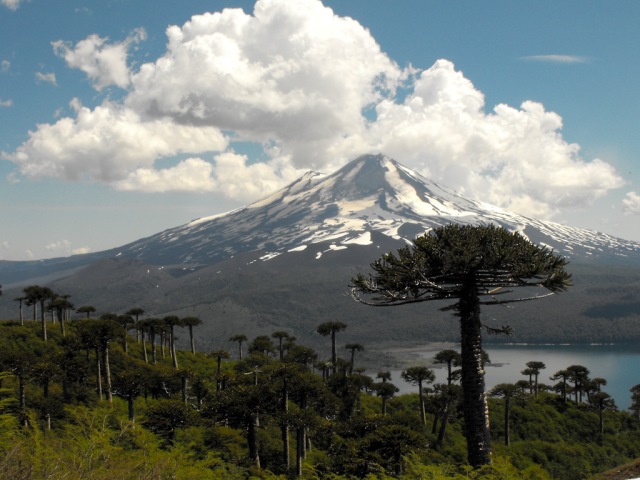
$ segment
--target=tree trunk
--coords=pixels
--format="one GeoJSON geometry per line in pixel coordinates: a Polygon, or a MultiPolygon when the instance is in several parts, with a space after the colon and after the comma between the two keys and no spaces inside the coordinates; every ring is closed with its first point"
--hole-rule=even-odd
{"type": "Polygon", "coordinates": [[[426,421],[425,404],[423,390],[421,381],[418,382],[419,393],[419,397],[420,413],[422,425],[424,428],[426,425],[426,421]]]}
{"type": "Polygon", "coordinates": [[[298,426],[296,432],[296,476],[300,477],[302,474],[302,463],[304,458],[305,438],[305,430],[303,426],[298,426]]]}
{"type": "Polygon", "coordinates": [[[99,400],[102,401],[103,399],[102,378],[101,367],[101,360],[99,350],[96,346],[96,352],[97,374],[97,388],[99,400]]]}
{"type": "Polygon", "coordinates": [[[128,407],[128,416],[130,421],[133,422],[135,421],[135,410],[134,406],[135,398],[133,394],[129,394],[127,397],[128,407]]]}
{"type": "Polygon", "coordinates": [[[434,417],[432,425],[431,433],[434,434],[437,432],[438,420],[439,422],[438,412],[434,413],[434,417]]]}
{"type": "Polygon", "coordinates": [[[173,361],[173,365],[175,369],[179,369],[176,351],[174,338],[172,333],[171,338],[170,346],[171,350],[171,354],[173,361]]]}
{"type": "Polygon", "coordinates": [[[287,472],[290,468],[290,457],[289,434],[289,427],[287,415],[289,410],[288,405],[288,385],[287,380],[285,377],[283,380],[283,389],[282,408],[283,418],[281,428],[281,434],[283,445],[283,463],[287,472]]]}
{"type": "Polygon", "coordinates": [[[332,329],[331,333],[332,353],[332,370],[333,374],[336,374],[337,368],[337,361],[336,340],[336,331],[332,329]]]}
{"type": "Polygon", "coordinates": [[[601,406],[598,411],[599,415],[599,432],[601,435],[604,434],[604,415],[603,417],[604,410],[601,406]]]}
{"type": "Polygon", "coordinates": [[[446,432],[446,429],[448,424],[448,420],[450,412],[450,404],[447,402],[445,405],[441,422],[440,428],[436,442],[436,447],[442,446],[446,432]]]}
{"type": "Polygon", "coordinates": [[[257,468],[260,468],[260,461],[258,448],[256,431],[257,427],[257,415],[251,414],[248,427],[248,437],[249,455],[250,459],[257,468]]]}
{"type": "Polygon", "coordinates": [[[181,390],[182,400],[185,405],[189,404],[188,403],[187,388],[188,390],[188,379],[186,375],[186,374],[181,377],[181,390]]]}
{"type": "Polygon", "coordinates": [[[23,305],[22,300],[20,300],[19,308],[19,312],[20,324],[22,327],[24,324],[23,305]]]}
{"type": "Polygon", "coordinates": [[[153,365],[156,365],[157,361],[157,352],[156,341],[156,337],[155,333],[152,333],[151,336],[152,355],[152,359],[153,365]]]}
{"type": "Polygon", "coordinates": [[[480,307],[475,276],[473,272],[467,276],[463,283],[460,299],[458,304],[460,316],[462,371],[463,405],[465,432],[467,441],[468,461],[474,467],[491,464],[491,451],[489,429],[488,407],[485,389],[480,314],[480,307]]]}
{"type": "Polygon", "coordinates": [[[510,399],[509,397],[505,397],[505,412],[504,417],[505,431],[505,444],[506,446],[510,446],[510,424],[509,420],[510,416],[510,399]]]}
{"type": "Polygon", "coordinates": [[[47,330],[45,312],[44,305],[44,301],[42,301],[41,304],[41,313],[42,333],[43,339],[46,343],[47,339],[47,330]]]}
{"type": "Polygon", "coordinates": [[[351,360],[349,370],[349,374],[351,375],[353,374],[355,357],[355,349],[353,349],[351,353],[351,360]]]}
{"type": "Polygon", "coordinates": [[[147,350],[146,345],[146,336],[145,332],[142,332],[141,337],[144,361],[148,364],[149,362],[147,350]]]}
{"type": "Polygon", "coordinates": [[[109,403],[111,404],[113,403],[112,390],[112,386],[110,370],[109,351],[108,342],[104,347],[104,355],[105,373],[107,392],[107,398],[109,403]]]}
{"type": "Polygon", "coordinates": [[[56,308],[56,315],[61,327],[61,332],[63,337],[66,336],[64,321],[63,314],[64,312],[62,308],[56,308]]]}
{"type": "Polygon", "coordinates": [[[189,331],[191,348],[192,354],[195,354],[196,353],[195,344],[193,333],[193,326],[191,325],[189,325],[189,331]]]}
{"type": "Polygon", "coordinates": [[[26,407],[25,379],[24,375],[20,375],[18,376],[19,386],[19,405],[21,410],[24,410],[26,407]]]}

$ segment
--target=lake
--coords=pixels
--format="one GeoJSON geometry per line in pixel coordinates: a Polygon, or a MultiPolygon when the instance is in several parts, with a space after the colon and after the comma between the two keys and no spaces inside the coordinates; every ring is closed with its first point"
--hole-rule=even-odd
{"type": "MultiPolygon", "coordinates": [[[[601,388],[614,398],[619,409],[628,409],[631,403],[631,394],[629,389],[640,382],[640,345],[622,344],[561,344],[557,345],[517,344],[485,344],[485,350],[489,355],[492,364],[486,365],[485,381],[487,390],[500,383],[514,383],[520,380],[528,380],[528,376],[519,373],[526,368],[526,363],[530,361],[540,361],[545,363],[546,367],[539,375],[539,382],[551,385],[557,383],[549,379],[554,373],[571,365],[582,365],[589,369],[591,378],[601,377],[607,380],[607,385],[601,388]]],[[[391,381],[400,389],[400,393],[408,393],[416,391],[416,387],[402,381],[399,370],[393,370],[391,381]]],[[[436,383],[446,383],[446,365],[432,365],[436,378],[436,383]]],[[[425,346],[425,354],[420,354],[425,360],[432,359],[436,352],[425,346]]],[[[459,351],[459,346],[446,348],[453,348],[459,351]]]]}

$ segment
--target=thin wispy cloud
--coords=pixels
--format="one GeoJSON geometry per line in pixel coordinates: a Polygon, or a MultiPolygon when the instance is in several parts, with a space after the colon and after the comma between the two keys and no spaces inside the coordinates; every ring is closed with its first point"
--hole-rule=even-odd
{"type": "Polygon", "coordinates": [[[36,72],[35,75],[38,82],[44,82],[49,83],[53,85],[57,85],[57,82],[55,73],[48,73],[36,72]]]}
{"type": "Polygon", "coordinates": [[[13,101],[10,99],[6,100],[0,99],[0,107],[5,107],[5,108],[13,106],[13,101]]]}
{"type": "Polygon", "coordinates": [[[11,64],[8,60],[2,60],[0,63],[0,72],[5,73],[9,71],[11,64]]]}
{"type": "Polygon", "coordinates": [[[0,3],[9,9],[13,11],[17,10],[18,7],[21,2],[21,0],[0,0],[0,3]]]}
{"type": "Polygon", "coordinates": [[[591,58],[584,56],[571,55],[553,54],[549,55],[537,55],[527,56],[521,57],[521,60],[537,62],[549,63],[564,64],[571,64],[588,63],[591,58]]]}

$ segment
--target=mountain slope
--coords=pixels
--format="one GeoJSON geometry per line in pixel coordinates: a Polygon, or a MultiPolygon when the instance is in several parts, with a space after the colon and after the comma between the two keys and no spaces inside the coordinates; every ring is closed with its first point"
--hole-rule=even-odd
{"type": "Polygon", "coordinates": [[[508,309],[486,309],[490,319],[498,324],[511,323],[516,330],[516,341],[640,341],[640,244],[590,231],[524,217],[482,202],[470,200],[445,187],[429,181],[387,157],[362,156],[331,175],[311,173],[265,199],[229,213],[200,219],[108,251],[40,262],[0,262],[0,283],[5,284],[6,294],[0,298],[0,319],[16,315],[17,305],[13,300],[25,284],[40,283],[70,295],[76,305],[92,304],[100,310],[121,312],[139,305],[151,315],[199,315],[205,322],[198,329],[202,346],[221,347],[220,343],[234,333],[268,334],[283,329],[312,344],[323,341],[313,334],[316,325],[324,321],[340,319],[349,325],[349,331],[360,343],[453,340],[458,336],[456,318],[438,311],[439,304],[377,310],[355,303],[346,294],[348,280],[358,272],[367,271],[369,264],[383,253],[397,249],[429,229],[452,222],[477,225],[495,223],[523,234],[536,243],[543,243],[569,259],[575,285],[566,294],[508,309]]]}
{"type": "Polygon", "coordinates": [[[392,239],[410,242],[418,235],[434,227],[454,222],[475,225],[491,222],[522,233],[536,243],[543,243],[569,259],[636,262],[640,265],[640,244],[591,231],[538,220],[515,214],[485,203],[467,199],[453,191],[426,179],[386,157],[368,155],[357,159],[331,175],[309,174],[276,193],[245,208],[221,215],[199,219],[117,249],[117,254],[155,264],[170,265],[181,264],[195,266],[210,265],[241,252],[261,250],[275,256],[293,249],[301,249],[318,242],[332,242],[338,248],[372,243],[371,232],[378,232],[392,239]]]}

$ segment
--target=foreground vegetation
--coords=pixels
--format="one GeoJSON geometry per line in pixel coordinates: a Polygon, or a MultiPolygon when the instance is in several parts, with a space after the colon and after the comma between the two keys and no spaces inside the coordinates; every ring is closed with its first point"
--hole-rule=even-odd
{"type": "MultiPolygon", "coordinates": [[[[324,361],[310,348],[297,344],[285,331],[249,339],[241,333],[229,339],[229,349],[204,353],[175,351],[169,328],[159,326],[179,322],[175,317],[154,320],[156,327],[141,336],[137,327],[119,316],[105,315],[100,318],[67,321],[64,337],[60,322],[48,320],[48,335],[45,343],[40,322],[0,322],[0,469],[4,478],[28,479],[135,478],[158,479],[302,478],[313,479],[369,478],[478,479],[583,479],[636,458],[640,449],[638,414],[616,411],[611,402],[599,402],[598,388],[603,379],[589,379],[586,372],[576,384],[568,374],[553,390],[538,382],[533,372],[529,381],[514,379],[513,390],[494,391],[489,403],[493,445],[492,464],[475,469],[468,465],[455,352],[442,354],[439,360],[452,366],[451,384],[433,385],[433,374],[425,365],[408,368],[402,376],[416,386],[416,393],[399,396],[387,371],[366,376],[356,354],[364,347],[354,343],[335,347],[335,358],[324,361]]],[[[333,343],[346,335],[344,323],[330,322],[317,327],[333,343]]],[[[140,327],[154,323],[139,319],[140,327]]]]}

